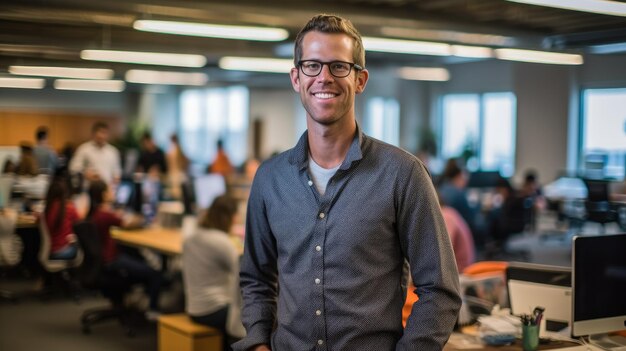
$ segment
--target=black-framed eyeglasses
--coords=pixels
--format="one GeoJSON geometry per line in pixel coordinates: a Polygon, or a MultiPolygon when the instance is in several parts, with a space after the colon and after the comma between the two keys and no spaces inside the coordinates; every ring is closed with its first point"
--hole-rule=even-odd
{"type": "Polygon", "coordinates": [[[297,63],[303,73],[307,76],[312,77],[318,76],[321,72],[324,65],[328,65],[330,73],[337,78],[343,78],[348,76],[351,73],[353,66],[356,71],[364,69],[360,65],[353,63],[341,61],[322,62],[315,60],[302,60],[297,63]]]}

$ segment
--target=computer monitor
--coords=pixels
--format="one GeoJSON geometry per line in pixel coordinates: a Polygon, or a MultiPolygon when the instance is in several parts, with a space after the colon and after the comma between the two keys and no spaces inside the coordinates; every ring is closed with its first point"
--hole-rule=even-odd
{"type": "Polygon", "coordinates": [[[196,203],[198,209],[200,210],[207,209],[213,202],[215,198],[226,193],[226,184],[223,176],[218,174],[207,174],[199,177],[195,178],[193,184],[196,203]]]}
{"type": "MultiPolygon", "coordinates": [[[[611,349],[603,334],[626,329],[626,233],[613,235],[587,236],[577,236],[573,238],[572,256],[573,282],[572,312],[572,336],[576,337],[590,334],[592,342],[596,339],[602,348],[611,349]]],[[[622,338],[618,344],[618,348],[626,346],[626,338],[622,338]]]]}
{"type": "Polygon", "coordinates": [[[468,188],[493,188],[497,185],[499,180],[502,178],[499,171],[479,171],[470,173],[467,185],[468,188]]]}
{"type": "Polygon", "coordinates": [[[134,191],[134,185],[132,181],[123,181],[118,184],[115,195],[114,205],[117,207],[126,207],[131,201],[134,191]]]}
{"type": "Polygon", "coordinates": [[[142,186],[141,182],[137,181],[129,180],[122,180],[118,185],[115,193],[114,206],[117,208],[122,208],[126,210],[132,211],[136,213],[141,213],[142,205],[142,186]]]}
{"type": "Polygon", "coordinates": [[[543,317],[546,322],[546,331],[557,332],[567,327],[571,317],[571,268],[565,267],[514,262],[509,264],[506,270],[506,278],[511,312],[516,315],[532,313],[535,307],[541,306],[545,309],[543,317]]]}

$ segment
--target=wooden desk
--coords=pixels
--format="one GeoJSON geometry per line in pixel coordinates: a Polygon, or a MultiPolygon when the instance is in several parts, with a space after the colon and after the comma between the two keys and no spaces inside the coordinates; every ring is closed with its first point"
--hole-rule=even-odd
{"type": "MultiPolygon", "coordinates": [[[[111,233],[113,239],[125,245],[141,248],[149,248],[169,256],[176,256],[182,254],[183,238],[182,230],[179,228],[148,227],[150,228],[136,229],[130,230],[118,228],[112,228],[111,233]]],[[[241,238],[234,235],[230,236],[239,253],[243,255],[243,246],[241,238]]]]}
{"type": "MultiPolygon", "coordinates": [[[[443,351],[455,351],[459,350],[468,351],[519,351],[523,350],[521,340],[517,339],[514,344],[501,346],[492,346],[486,345],[479,347],[472,348],[462,347],[457,348],[449,342],[443,349],[443,351]]],[[[566,348],[570,347],[579,346],[579,344],[571,342],[563,341],[551,341],[546,344],[540,344],[537,350],[546,350],[566,348]]],[[[451,342],[454,338],[454,334],[451,338],[451,342]]]]}
{"type": "Polygon", "coordinates": [[[111,229],[111,234],[114,240],[126,245],[141,248],[149,248],[170,256],[182,255],[182,247],[183,237],[180,229],[153,227],[148,228],[131,230],[116,228],[111,229]]]}

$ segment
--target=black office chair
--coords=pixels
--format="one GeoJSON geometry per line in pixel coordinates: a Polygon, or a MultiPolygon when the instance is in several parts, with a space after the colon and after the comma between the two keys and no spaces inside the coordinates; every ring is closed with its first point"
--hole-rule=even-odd
{"type": "Polygon", "coordinates": [[[525,250],[512,250],[507,247],[507,243],[510,237],[514,235],[523,233],[529,226],[528,220],[531,216],[533,208],[533,198],[521,195],[511,187],[510,183],[503,179],[497,183],[500,188],[507,189],[508,195],[504,202],[500,208],[491,212],[488,217],[490,241],[487,243],[484,255],[487,260],[517,260],[526,261],[530,258],[530,254],[525,250]]]}
{"type": "Polygon", "coordinates": [[[111,302],[111,306],[103,308],[97,308],[86,310],[81,317],[82,333],[89,334],[93,325],[112,319],[117,319],[123,326],[127,335],[134,336],[135,332],[132,322],[137,318],[137,312],[124,306],[124,295],[131,290],[131,284],[122,271],[114,271],[107,268],[104,263],[102,255],[102,243],[93,223],[86,221],[81,221],[73,227],[84,254],[83,262],[78,271],[79,280],[83,288],[97,290],[111,302]]]}
{"type": "Polygon", "coordinates": [[[588,195],[585,204],[586,213],[585,220],[601,224],[601,232],[605,233],[605,224],[618,221],[618,212],[611,205],[609,198],[608,182],[603,180],[587,179],[583,179],[585,185],[588,191],[588,195]]]}

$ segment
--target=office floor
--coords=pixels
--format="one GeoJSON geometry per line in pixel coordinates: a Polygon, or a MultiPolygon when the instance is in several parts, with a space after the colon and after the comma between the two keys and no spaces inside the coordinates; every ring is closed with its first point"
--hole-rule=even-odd
{"type": "MultiPolygon", "coordinates": [[[[80,316],[87,308],[106,306],[107,300],[92,296],[84,296],[79,304],[66,297],[54,297],[46,301],[32,296],[23,298],[16,304],[0,300],[0,350],[43,350],[78,351],[88,350],[92,351],[131,350],[157,351],[157,332],[155,324],[150,324],[140,329],[134,338],[127,337],[118,322],[112,321],[94,327],[91,335],[83,335],[80,326],[80,316]]],[[[510,239],[509,246],[510,250],[524,250],[530,253],[529,262],[566,266],[570,266],[571,236],[575,233],[557,225],[555,217],[544,216],[539,219],[536,233],[526,233],[510,239]]],[[[32,290],[33,280],[16,280],[3,277],[0,280],[0,288],[20,292],[32,290]]],[[[600,232],[597,224],[590,223],[585,225],[575,234],[596,235],[600,232]]],[[[604,229],[607,234],[620,232],[618,225],[610,224],[604,229]]]]}
{"type": "Polygon", "coordinates": [[[107,301],[102,298],[91,296],[83,296],[79,303],[66,297],[54,296],[44,301],[38,296],[27,296],[32,288],[34,282],[29,280],[14,282],[7,282],[3,279],[1,287],[13,291],[22,296],[17,303],[13,303],[5,301],[0,302],[0,350],[12,350],[19,351],[24,350],[81,351],[88,350],[92,351],[157,350],[157,333],[156,324],[148,324],[140,328],[135,336],[131,338],[127,337],[118,322],[110,321],[93,327],[91,334],[85,335],[81,332],[80,323],[80,317],[83,311],[90,308],[107,306],[107,301]]]}

